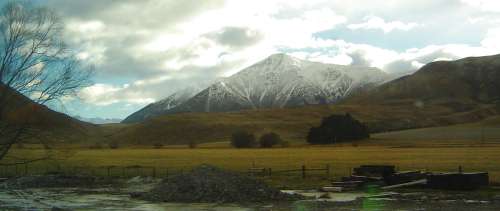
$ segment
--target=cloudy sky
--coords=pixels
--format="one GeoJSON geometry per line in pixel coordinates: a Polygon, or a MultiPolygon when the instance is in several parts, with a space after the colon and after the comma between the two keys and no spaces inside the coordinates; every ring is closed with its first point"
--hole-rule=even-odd
{"type": "Polygon", "coordinates": [[[39,4],[52,8],[66,20],[66,40],[78,53],[79,60],[96,66],[95,84],[81,91],[78,99],[68,100],[62,110],[70,114],[90,117],[123,118],[151,102],[161,99],[183,87],[207,83],[217,78],[231,75],[245,67],[274,53],[283,52],[304,59],[336,64],[374,66],[391,73],[412,71],[431,61],[455,59],[465,57],[500,53],[500,1],[495,0],[281,0],[75,0],[34,0],[39,4]]]}

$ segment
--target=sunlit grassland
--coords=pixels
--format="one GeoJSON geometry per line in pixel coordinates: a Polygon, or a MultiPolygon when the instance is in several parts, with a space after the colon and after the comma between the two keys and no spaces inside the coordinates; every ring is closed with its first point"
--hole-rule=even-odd
{"type": "MultiPolygon", "coordinates": [[[[311,177],[303,180],[299,172],[289,175],[281,175],[275,174],[270,178],[265,179],[275,185],[285,187],[313,187],[326,184],[331,180],[337,180],[350,174],[353,167],[369,164],[385,164],[396,165],[399,170],[425,170],[437,172],[457,171],[459,165],[466,171],[488,171],[492,182],[500,183],[500,118],[492,118],[479,123],[457,125],[444,127],[409,130],[387,133],[373,134],[371,139],[357,142],[324,146],[313,146],[295,142],[290,148],[254,149],[232,149],[227,141],[200,144],[194,149],[190,149],[185,145],[168,145],[160,149],[155,149],[150,145],[122,145],[117,149],[110,149],[106,146],[102,149],[91,149],[77,145],[61,146],[57,149],[51,150],[52,157],[57,159],[28,164],[29,172],[43,172],[56,170],[71,171],[76,169],[77,173],[86,169],[102,169],[91,173],[105,175],[104,167],[111,166],[117,166],[121,167],[132,166],[154,167],[158,169],[158,175],[163,176],[167,168],[170,172],[186,171],[202,163],[215,165],[226,169],[244,172],[252,167],[271,168],[273,172],[288,169],[299,169],[304,165],[308,168],[325,168],[328,164],[331,168],[331,173],[328,177],[322,172],[317,173],[318,177],[311,177]]],[[[22,149],[15,149],[9,154],[9,158],[25,158],[44,157],[46,150],[27,145],[22,149]]],[[[114,171],[115,175],[121,175],[120,171],[114,171]]],[[[22,165],[18,172],[23,172],[22,165]]]]}
{"type": "MultiPolygon", "coordinates": [[[[323,183],[331,179],[338,179],[342,176],[350,175],[350,169],[359,165],[368,164],[387,164],[396,165],[399,170],[412,170],[417,169],[433,171],[456,171],[460,165],[466,171],[489,171],[492,182],[500,182],[500,145],[488,146],[433,147],[391,147],[373,146],[301,147],[266,149],[201,148],[195,149],[179,148],[157,149],[138,148],[108,149],[75,149],[64,152],[66,158],[55,161],[47,161],[31,164],[29,168],[52,168],[56,165],[60,165],[62,170],[78,167],[94,168],[108,166],[129,166],[136,165],[168,169],[172,171],[187,170],[197,165],[205,163],[215,165],[223,168],[242,172],[253,166],[267,168],[271,168],[275,171],[286,169],[299,169],[303,165],[309,168],[320,168],[330,164],[332,170],[331,177],[314,183],[323,183]]],[[[40,154],[41,150],[18,149],[13,152],[14,155],[29,155],[40,154]]],[[[278,184],[281,181],[273,181],[278,184]]]]}

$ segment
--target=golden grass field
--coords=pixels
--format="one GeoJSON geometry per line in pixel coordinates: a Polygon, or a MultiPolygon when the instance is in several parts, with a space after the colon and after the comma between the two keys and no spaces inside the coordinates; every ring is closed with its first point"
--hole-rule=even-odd
{"type": "MultiPolygon", "coordinates": [[[[271,168],[275,171],[287,169],[299,169],[303,164],[310,168],[321,168],[328,164],[332,167],[331,179],[338,179],[342,176],[350,175],[350,169],[359,165],[368,164],[387,164],[396,165],[399,170],[410,170],[419,169],[433,171],[456,171],[460,164],[465,171],[488,171],[493,182],[500,183],[500,145],[477,146],[441,147],[406,147],[368,146],[360,146],[356,147],[347,145],[334,147],[330,146],[301,147],[266,149],[201,148],[197,149],[177,148],[162,149],[128,148],[112,150],[108,149],[96,150],[87,149],[73,150],[68,158],[57,161],[50,161],[29,165],[30,171],[34,168],[46,168],[47,163],[53,170],[56,163],[65,168],[81,167],[128,166],[137,165],[155,167],[161,169],[168,168],[172,171],[187,170],[199,164],[206,163],[233,170],[244,171],[253,166],[267,168],[271,168]]],[[[13,154],[29,154],[38,150],[16,150],[13,154]]],[[[329,178],[322,178],[322,181],[314,181],[314,184],[318,183],[327,182],[329,178]]],[[[286,181],[273,181],[277,183],[286,181]]]]}
{"type": "MultiPolygon", "coordinates": [[[[104,174],[104,166],[138,166],[156,167],[160,172],[168,168],[170,172],[188,170],[197,165],[205,163],[232,170],[243,172],[252,166],[264,168],[272,168],[273,172],[288,169],[300,169],[303,164],[308,168],[322,168],[329,164],[331,168],[331,174],[327,176],[320,172],[320,177],[302,180],[298,171],[296,175],[286,176],[277,176],[269,178],[270,182],[278,186],[297,187],[312,187],[349,175],[352,168],[363,164],[385,164],[396,165],[399,170],[425,170],[441,172],[456,171],[460,165],[466,171],[486,171],[490,173],[491,182],[500,183],[500,118],[496,117],[478,123],[466,124],[444,127],[419,129],[377,134],[373,134],[371,139],[354,143],[325,146],[312,146],[304,144],[295,144],[288,148],[258,149],[232,149],[227,142],[222,142],[202,144],[194,149],[190,149],[185,145],[170,145],[160,149],[152,149],[150,145],[138,146],[127,146],[117,149],[92,149],[77,147],[70,147],[64,150],[54,150],[58,159],[30,164],[29,171],[43,171],[54,170],[57,165],[61,166],[60,170],[69,170],[81,167],[91,169],[101,169],[100,174],[104,174]]],[[[14,149],[8,156],[12,158],[41,156],[44,150],[40,149],[14,149]]],[[[91,173],[99,174],[98,170],[91,173]]],[[[0,173],[5,170],[0,168],[0,173]]]]}

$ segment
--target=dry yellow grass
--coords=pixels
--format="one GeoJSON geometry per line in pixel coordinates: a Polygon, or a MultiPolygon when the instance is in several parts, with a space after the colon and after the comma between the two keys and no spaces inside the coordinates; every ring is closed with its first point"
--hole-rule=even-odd
{"type": "Polygon", "coordinates": [[[438,104],[430,104],[423,107],[414,106],[414,101],[397,101],[390,104],[378,105],[320,105],[281,109],[264,109],[222,113],[184,113],[172,115],[167,115],[148,120],[142,123],[126,125],[122,124],[106,125],[101,127],[102,133],[97,133],[96,141],[110,141],[98,139],[103,137],[123,143],[144,145],[157,143],[170,144],[185,144],[191,141],[202,143],[228,141],[232,133],[242,129],[253,132],[258,135],[271,131],[280,134],[283,139],[293,143],[303,143],[309,129],[313,126],[319,125],[322,118],[335,113],[350,113],[356,118],[364,122],[374,131],[384,131],[405,128],[427,127],[448,125],[454,123],[474,122],[496,113],[495,106],[487,105],[465,112],[458,112],[444,105],[438,104]]]}
{"type": "MultiPolygon", "coordinates": [[[[460,147],[416,147],[404,148],[398,147],[364,146],[356,147],[350,146],[330,147],[303,147],[271,149],[234,149],[230,148],[208,149],[131,149],[133,148],[112,150],[106,149],[98,150],[82,149],[73,151],[73,155],[56,162],[64,168],[81,167],[126,166],[137,165],[161,168],[170,168],[171,170],[188,169],[199,164],[206,163],[237,171],[244,171],[254,164],[258,167],[271,168],[275,171],[283,169],[297,169],[303,165],[316,168],[331,164],[333,177],[348,176],[351,168],[365,164],[388,164],[395,165],[401,170],[424,169],[432,171],[456,171],[460,164],[466,171],[489,171],[492,182],[500,182],[500,145],[485,147],[480,146],[460,147]]],[[[39,150],[16,150],[13,154],[28,154],[39,153],[39,150]]],[[[31,168],[47,168],[42,166],[50,163],[44,163],[32,164],[31,168]]],[[[54,160],[49,164],[54,166],[54,160]]]]}
{"type": "MultiPolygon", "coordinates": [[[[253,166],[265,168],[271,168],[275,171],[286,169],[299,169],[303,164],[310,168],[320,168],[330,165],[332,170],[331,178],[322,177],[310,180],[300,180],[300,172],[291,180],[287,177],[273,177],[271,183],[282,186],[289,186],[296,183],[302,188],[305,183],[309,187],[328,183],[328,179],[338,179],[342,176],[348,176],[353,167],[366,164],[388,164],[395,165],[401,170],[408,170],[419,169],[433,171],[456,171],[460,165],[466,171],[488,171],[493,182],[500,183],[500,117],[488,119],[480,123],[467,124],[436,128],[419,129],[380,134],[374,134],[372,139],[350,144],[344,144],[332,146],[311,146],[297,143],[290,148],[256,149],[235,149],[230,147],[228,142],[217,142],[201,144],[195,149],[188,149],[186,145],[171,145],[163,149],[152,149],[149,145],[114,149],[83,149],[73,145],[74,149],[62,150],[55,150],[58,160],[29,164],[30,172],[37,169],[41,172],[46,171],[48,166],[53,171],[55,166],[60,165],[63,170],[72,169],[76,167],[97,168],[108,166],[146,166],[173,171],[186,170],[203,163],[207,163],[231,170],[244,171],[253,166]],[[478,138],[483,127],[487,128],[486,133],[488,139],[484,143],[478,138]]],[[[8,157],[38,157],[45,150],[39,149],[15,149],[8,157]]]]}

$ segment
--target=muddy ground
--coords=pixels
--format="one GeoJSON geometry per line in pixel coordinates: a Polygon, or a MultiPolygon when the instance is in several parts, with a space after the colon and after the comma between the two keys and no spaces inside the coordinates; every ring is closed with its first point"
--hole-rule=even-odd
{"type": "Polygon", "coordinates": [[[468,210],[500,210],[500,187],[491,187],[480,190],[467,192],[455,191],[445,191],[422,189],[408,189],[385,192],[372,188],[357,192],[341,193],[324,193],[313,190],[282,190],[283,193],[302,195],[304,199],[286,202],[269,202],[261,203],[257,202],[219,203],[171,203],[148,201],[132,196],[138,193],[147,193],[162,185],[161,180],[147,177],[137,177],[127,180],[115,180],[110,184],[95,178],[77,177],[67,177],[63,180],[56,180],[58,176],[29,177],[13,179],[0,184],[0,210],[49,210],[53,211],[70,210],[80,211],[89,210],[102,210],[167,211],[191,210],[216,211],[236,210],[247,211],[269,211],[294,210],[299,211],[362,210],[366,211],[377,210],[445,210],[455,211],[468,210]],[[94,185],[88,185],[91,180],[94,185]],[[69,185],[74,187],[64,187],[69,185]]]}
{"type": "Polygon", "coordinates": [[[312,191],[285,191],[298,193],[309,198],[293,202],[233,204],[203,203],[170,203],[150,202],[130,197],[130,191],[147,190],[149,186],[144,186],[137,184],[129,184],[122,187],[82,188],[54,188],[32,189],[0,189],[0,210],[83,210],[123,210],[146,211],[186,211],[190,210],[219,211],[239,210],[244,211],[275,211],[287,210],[306,211],[313,210],[317,211],[338,210],[413,210],[417,211],[428,210],[448,210],[452,211],[471,210],[500,210],[500,191],[492,189],[470,192],[451,192],[420,190],[407,190],[392,192],[377,192],[331,193],[327,196],[323,193],[312,191]]]}

